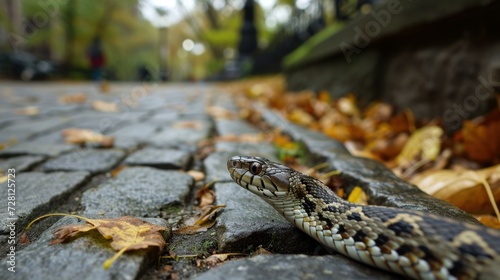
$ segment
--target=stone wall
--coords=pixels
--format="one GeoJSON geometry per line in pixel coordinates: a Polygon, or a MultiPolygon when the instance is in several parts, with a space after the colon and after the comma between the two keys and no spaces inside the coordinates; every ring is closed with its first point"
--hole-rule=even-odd
{"type": "Polygon", "coordinates": [[[497,17],[500,13],[500,0],[475,0],[440,1],[424,0],[417,1],[403,0],[389,0],[372,12],[352,22],[341,31],[313,46],[308,46],[309,50],[300,52],[308,54],[299,58],[292,56],[285,62],[287,81],[291,90],[311,89],[316,90],[328,89],[335,98],[351,92],[356,93],[362,105],[378,99],[394,104],[398,108],[411,108],[418,119],[441,117],[447,129],[451,131],[460,127],[461,120],[483,114],[496,105],[495,93],[500,87],[500,36],[497,17]]]}

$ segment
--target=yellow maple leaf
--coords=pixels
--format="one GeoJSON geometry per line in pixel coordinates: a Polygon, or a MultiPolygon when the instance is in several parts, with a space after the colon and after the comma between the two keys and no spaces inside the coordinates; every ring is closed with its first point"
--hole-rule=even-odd
{"type": "Polygon", "coordinates": [[[363,205],[368,205],[368,198],[366,194],[362,189],[361,187],[357,186],[351,191],[347,199],[350,202],[363,205]]]}
{"type": "Polygon", "coordinates": [[[439,126],[427,126],[419,129],[412,134],[404,146],[400,154],[396,158],[396,162],[402,169],[410,168],[414,171],[424,164],[437,158],[441,149],[441,137],[444,132],[439,126]]]}
{"type": "Polygon", "coordinates": [[[158,253],[162,251],[166,244],[165,240],[160,232],[168,230],[168,228],[151,224],[135,217],[125,216],[119,218],[99,219],[90,219],[85,217],[60,213],[54,213],[41,216],[30,222],[26,228],[27,231],[34,222],[46,217],[53,216],[69,216],[84,220],[86,224],[75,224],[63,226],[58,229],[53,233],[54,237],[50,243],[51,245],[70,241],[76,234],[93,230],[98,230],[105,239],[112,239],[110,245],[113,249],[118,251],[113,257],[105,261],[104,268],[108,269],[115,260],[126,251],[142,249],[150,247],[159,247],[158,253]]]}

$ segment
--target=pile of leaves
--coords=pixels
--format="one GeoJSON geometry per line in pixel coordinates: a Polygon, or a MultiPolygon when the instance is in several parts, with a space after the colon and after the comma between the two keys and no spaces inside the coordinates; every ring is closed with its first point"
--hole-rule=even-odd
{"type": "MultiPolygon", "coordinates": [[[[377,101],[362,109],[358,106],[356,98],[353,93],[337,99],[332,99],[328,91],[314,92],[310,91],[294,92],[287,92],[282,76],[275,77],[254,79],[228,84],[225,88],[234,93],[241,108],[241,116],[254,124],[263,125],[259,112],[247,104],[257,102],[277,111],[290,121],[320,132],[343,143],[353,155],[380,161],[402,178],[413,183],[429,194],[450,202],[475,215],[490,226],[500,227],[500,214],[496,205],[500,200],[500,106],[485,116],[470,120],[464,120],[461,128],[452,135],[445,135],[442,125],[442,120],[436,119],[424,122],[416,121],[410,109],[397,111],[393,106],[377,101]],[[495,214],[497,219],[492,218],[489,214],[495,214]]],[[[294,155],[301,155],[300,147],[289,142],[277,139],[276,143],[280,148],[285,145],[292,146],[294,155]]]]}

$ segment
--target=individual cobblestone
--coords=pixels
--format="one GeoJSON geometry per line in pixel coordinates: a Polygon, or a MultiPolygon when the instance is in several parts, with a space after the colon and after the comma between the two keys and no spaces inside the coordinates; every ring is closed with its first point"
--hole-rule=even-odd
{"type": "Polygon", "coordinates": [[[85,208],[84,215],[100,213],[120,215],[151,217],[155,217],[159,215],[160,210],[170,207],[184,205],[194,181],[192,177],[183,172],[175,171],[165,171],[147,167],[127,167],[114,178],[108,180],[95,188],[90,189],[83,193],[81,200],[81,205],[85,208]]]}
{"type": "MultiPolygon", "coordinates": [[[[111,248],[108,241],[102,241],[102,237],[95,231],[80,236],[67,243],[49,245],[52,236],[52,232],[62,226],[72,224],[83,223],[74,218],[64,217],[57,222],[47,230],[33,243],[16,255],[17,264],[15,273],[3,272],[2,279],[87,279],[91,280],[122,279],[138,279],[147,266],[157,262],[158,251],[156,246],[124,254],[117,259],[107,270],[103,268],[103,263],[117,253],[111,248]]],[[[164,219],[144,219],[148,222],[162,226],[167,226],[164,219]]],[[[6,258],[0,262],[6,264],[6,258]]],[[[168,231],[166,236],[168,241],[168,231]]]]}
{"type": "Polygon", "coordinates": [[[112,168],[116,166],[125,155],[124,151],[115,150],[83,149],[71,152],[50,160],[43,164],[42,169],[46,171],[88,171],[95,174],[111,170],[112,168]]]}
{"type": "Polygon", "coordinates": [[[224,212],[218,218],[217,224],[218,240],[218,248],[223,252],[237,252],[244,248],[251,248],[256,249],[259,245],[278,253],[313,253],[322,249],[321,245],[295,227],[290,223],[280,214],[260,198],[256,196],[232,182],[233,183],[216,183],[215,188],[217,203],[226,205],[224,212]]]}
{"type": "Polygon", "coordinates": [[[147,122],[150,124],[154,124],[158,126],[166,126],[173,122],[175,122],[180,116],[181,115],[177,112],[169,110],[165,111],[156,112],[147,122]]]}
{"type": "Polygon", "coordinates": [[[46,158],[43,156],[20,156],[16,157],[12,157],[7,159],[0,159],[0,173],[5,173],[6,171],[7,170],[12,168],[16,170],[16,172],[20,172],[25,171],[29,169],[33,166],[43,161],[46,158]]]}
{"type": "Polygon", "coordinates": [[[38,120],[28,120],[11,123],[9,126],[0,130],[0,142],[7,142],[12,139],[14,139],[19,142],[23,141],[29,138],[39,134],[48,132],[54,129],[63,125],[68,119],[57,117],[52,117],[38,120]]]}
{"type": "MultiPolygon", "coordinates": [[[[20,173],[16,174],[15,213],[15,217],[19,217],[16,223],[18,230],[26,226],[29,220],[33,218],[54,210],[54,208],[64,202],[67,197],[89,179],[89,172],[56,172],[52,173],[30,172],[20,173]]],[[[2,210],[0,213],[0,234],[6,234],[9,230],[5,227],[11,217],[7,211],[7,195],[4,195],[0,197],[0,206],[2,210]]],[[[7,189],[7,182],[3,182],[0,186],[3,191],[7,189]]]]}
{"type": "Polygon", "coordinates": [[[150,137],[158,130],[158,125],[151,125],[149,121],[147,123],[135,124],[128,126],[123,127],[109,134],[114,137],[114,146],[117,147],[127,149],[127,150],[134,149],[141,145],[145,144],[150,137]]]}
{"type": "Polygon", "coordinates": [[[189,152],[178,150],[168,149],[145,148],[131,154],[125,161],[125,164],[131,165],[148,166],[154,167],[162,169],[182,169],[187,170],[191,161],[191,156],[189,152]]]}
{"type": "Polygon", "coordinates": [[[235,135],[250,134],[254,134],[256,135],[260,132],[255,128],[253,127],[249,124],[240,120],[218,120],[214,123],[216,123],[216,130],[219,136],[220,135],[235,135]]]}
{"type": "Polygon", "coordinates": [[[149,144],[161,148],[183,148],[191,150],[196,146],[198,142],[209,137],[212,130],[212,124],[210,121],[202,119],[185,119],[172,123],[150,139],[149,144]]]}
{"type": "Polygon", "coordinates": [[[64,153],[72,151],[77,149],[77,146],[68,144],[57,144],[39,143],[25,142],[9,147],[2,151],[0,151],[0,157],[5,157],[21,155],[39,155],[52,157],[57,156],[64,153]]]}
{"type": "Polygon", "coordinates": [[[401,277],[378,270],[359,263],[350,261],[346,257],[339,255],[318,256],[296,255],[260,255],[250,258],[246,258],[225,263],[225,264],[201,274],[191,279],[196,280],[241,279],[253,280],[266,279],[286,280],[295,279],[323,279],[327,280],[336,279],[356,280],[360,279],[391,280],[401,279],[401,277]]]}

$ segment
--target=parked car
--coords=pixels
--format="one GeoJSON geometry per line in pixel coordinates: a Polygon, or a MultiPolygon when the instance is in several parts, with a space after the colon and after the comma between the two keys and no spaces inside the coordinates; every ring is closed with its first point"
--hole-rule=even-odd
{"type": "Polygon", "coordinates": [[[32,54],[25,52],[14,52],[4,53],[0,54],[0,75],[5,76],[12,78],[19,79],[26,81],[37,79],[45,79],[55,74],[56,72],[56,65],[53,63],[45,60],[41,60],[32,54]]]}

